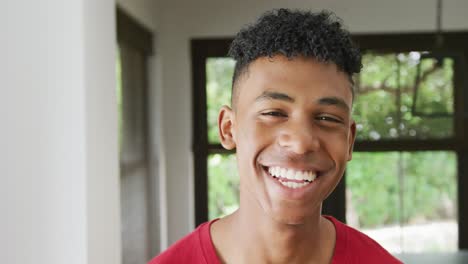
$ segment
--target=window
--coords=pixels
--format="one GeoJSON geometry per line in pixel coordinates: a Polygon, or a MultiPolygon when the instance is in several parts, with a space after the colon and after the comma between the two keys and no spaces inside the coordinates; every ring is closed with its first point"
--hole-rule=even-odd
{"type": "Polygon", "coordinates": [[[448,252],[457,250],[457,232],[458,228],[456,206],[456,153],[449,151],[427,151],[405,152],[391,151],[387,152],[357,152],[348,166],[346,178],[346,220],[349,225],[360,230],[373,238],[392,253],[418,253],[430,251],[448,252]]]}
{"type": "MultiPolygon", "coordinates": [[[[439,55],[429,52],[434,42],[432,34],[368,35],[355,37],[363,52],[363,71],[356,79],[356,98],[353,111],[357,124],[358,136],[352,161],[348,165],[345,177],[324,204],[324,212],[330,214],[370,235],[394,253],[405,252],[450,251],[468,248],[468,210],[464,210],[468,205],[468,193],[459,191],[468,188],[468,180],[462,175],[468,175],[468,140],[464,136],[464,131],[468,131],[468,105],[463,103],[468,96],[463,90],[468,42],[468,33],[449,33],[444,35],[444,49],[439,55]],[[429,235],[432,239],[431,243],[413,243],[415,237],[421,238],[429,235]]],[[[194,98],[194,136],[196,199],[196,224],[233,212],[237,205],[238,183],[234,153],[223,149],[217,138],[216,119],[220,104],[229,104],[232,73],[234,62],[226,57],[230,39],[216,40],[192,40],[194,98]]]]}
{"type": "MultiPolygon", "coordinates": [[[[353,159],[348,165],[346,177],[346,220],[348,224],[368,234],[393,253],[415,253],[431,251],[456,251],[458,238],[457,233],[458,224],[456,210],[457,206],[456,155],[449,144],[442,145],[433,151],[414,151],[406,143],[399,146],[388,145],[382,152],[356,152],[353,159]],[[422,237],[428,237],[425,243],[419,243],[422,237]]],[[[436,58],[423,51],[384,53],[368,51],[363,54],[363,69],[356,79],[356,98],[353,110],[358,132],[357,141],[370,143],[379,141],[412,143],[417,145],[424,141],[423,149],[434,140],[454,140],[454,74],[455,60],[449,57],[436,58]]]]}

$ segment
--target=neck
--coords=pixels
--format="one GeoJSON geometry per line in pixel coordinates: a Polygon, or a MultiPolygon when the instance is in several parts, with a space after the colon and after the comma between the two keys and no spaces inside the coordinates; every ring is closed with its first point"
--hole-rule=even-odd
{"type": "Polygon", "coordinates": [[[321,207],[319,206],[315,212],[309,216],[301,224],[287,224],[275,219],[261,208],[258,205],[255,201],[241,201],[240,209],[226,219],[229,223],[231,231],[229,235],[234,244],[227,247],[231,249],[229,256],[225,259],[234,260],[228,262],[239,263],[321,263],[329,262],[333,253],[333,249],[335,242],[335,236],[334,229],[331,223],[327,220],[321,217],[321,207]]]}

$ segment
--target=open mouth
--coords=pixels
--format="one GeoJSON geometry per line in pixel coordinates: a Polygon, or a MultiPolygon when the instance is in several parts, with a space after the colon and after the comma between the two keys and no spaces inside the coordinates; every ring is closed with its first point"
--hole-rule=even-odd
{"type": "Polygon", "coordinates": [[[310,184],[317,178],[318,172],[314,171],[300,171],[292,169],[275,166],[273,167],[263,167],[268,173],[271,176],[276,180],[280,182],[283,186],[294,189],[301,188],[306,186],[310,184]]]}

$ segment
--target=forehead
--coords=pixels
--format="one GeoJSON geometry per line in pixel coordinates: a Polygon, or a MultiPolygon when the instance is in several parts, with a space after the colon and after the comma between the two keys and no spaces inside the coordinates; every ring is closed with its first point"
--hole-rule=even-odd
{"type": "Polygon", "coordinates": [[[312,58],[298,57],[289,59],[284,56],[279,55],[271,58],[267,57],[258,58],[249,65],[247,70],[239,83],[240,89],[238,96],[239,103],[249,103],[258,96],[268,90],[285,93],[293,97],[305,100],[316,100],[322,97],[336,97],[341,99],[351,105],[352,103],[351,83],[347,75],[343,72],[338,70],[335,64],[318,62],[312,58]]]}

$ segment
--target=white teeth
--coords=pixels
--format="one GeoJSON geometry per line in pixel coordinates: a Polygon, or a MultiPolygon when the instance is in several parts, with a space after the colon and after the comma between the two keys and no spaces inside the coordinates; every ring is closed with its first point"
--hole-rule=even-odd
{"type": "Polygon", "coordinates": [[[276,176],[279,176],[281,172],[279,171],[282,170],[278,167],[275,167],[276,176]]]}
{"type": "Polygon", "coordinates": [[[299,171],[300,172],[296,172],[294,176],[294,179],[297,180],[302,180],[307,178],[304,177],[304,173],[299,171]]]}
{"type": "Polygon", "coordinates": [[[279,167],[275,167],[275,176],[279,177],[281,174],[281,169],[279,167]]]}
{"type": "Polygon", "coordinates": [[[296,171],[292,169],[288,169],[277,167],[269,167],[268,172],[273,176],[279,177],[292,180],[304,180],[313,181],[316,177],[316,173],[315,173],[311,171],[296,171]]]}
{"type": "Polygon", "coordinates": [[[288,181],[279,181],[281,184],[287,187],[295,189],[298,188],[300,188],[311,183],[306,182],[300,183],[288,181]]]}
{"type": "Polygon", "coordinates": [[[269,167],[268,172],[273,176],[282,178],[290,180],[305,181],[300,183],[299,182],[287,181],[280,181],[280,183],[287,187],[292,188],[299,188],[304,186],[308,184],[316,179],[316,173],[312,171],[296,171],[292,169],[288,169],[279,167],[269,167]]]}
{"type": "Polygon", "coordinates": [[[278,176],[280,176],[286,178],[287,170],[288,169],[280,168],[278,176]]]}

